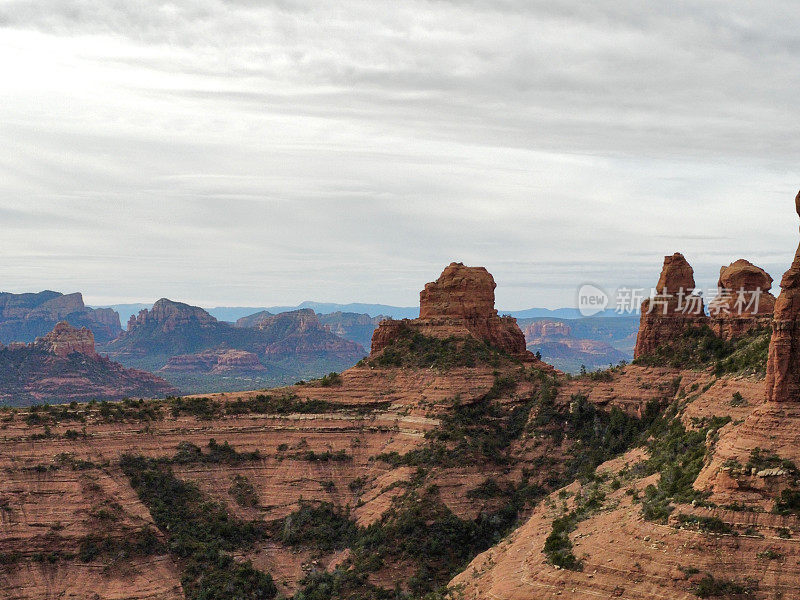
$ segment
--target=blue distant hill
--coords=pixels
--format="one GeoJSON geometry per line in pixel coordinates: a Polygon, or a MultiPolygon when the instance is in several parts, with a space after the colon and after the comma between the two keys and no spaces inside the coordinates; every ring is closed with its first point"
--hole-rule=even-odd
{"type": "MultiPolygon", "coordinates": [[[[267,311],[274,314],[305,308],[309,308],[322,315],[338,312],[366,314],[372,317],[385,316],[397,319],[410,318],[416,318],[420,315],[418,307],[401,307],[382,304],[360,303],[350,303],[346,304],[305,301],[297,305],[289,306],[234,307],[225,307],[203,308],[214,317],[221,321],[234,322],[241,318],[263,311],[267,311]]],[[[499,314],[507,314],[520,319],[540,318],[545,317],[563,319],[579,319],[583,317],[576,308],[561,308],[555,309],[535,308],[513,311],[498,310],[499,314]]],[[[133,303],[127,304],[107,305],[103,307],[111,308],[119,313],[123,329],[131,315],[136,315],[140,310],[152,308],[150,304],[133,303]]],[[[615,317],[631,315],[619,315],[612,310],[608,309],[596,316],[603,317],[615,317]]]]}

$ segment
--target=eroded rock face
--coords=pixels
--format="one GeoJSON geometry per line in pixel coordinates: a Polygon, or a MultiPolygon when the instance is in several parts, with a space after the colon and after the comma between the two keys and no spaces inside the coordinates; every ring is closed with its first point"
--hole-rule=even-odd
{"type": "Polygon", "coordinates": [[[496,285],[492,276],[484,267],[468,267],[460,263],[451,263],[436,281],[428,283],[420,294],[420,318],[400,321],[388,319],[381,322],[372,339],[372,355],[379,353],[408,327],[428,336],[441,338],[470,336],[483,340],[513,356],[535,361],[533,355],[525,349],[525,338],[514,318],[506,316],[500,317],[494,307],[494,290],[496,285]]]}
{"type": "Polygon", "coordinates": [[[656,287],[656,296],[645,300],[642,305],[640,327],[634,354],[635,358],[652,353],[657,347],[682,335],[688,327],[706,324],[708,320],[705,314],[702,296],[691,294],[695,289],[694,270],[682,254],[676,253],[671,256],[666,256],[660,277],[656,287]]]}
{"type": "Polygon", "coordinates": [[[92,357],[96,357],[94,334],[86,327],[79,329],[71,326],[68,322],[62,321],[56,325],[53,331],[35,341],[34,346],[60,357],[65,357],[73,353],[83,354],[92,357]]]}
{"type": "MultiPolygon", "coordinates": [[[[784,274],[781,284],[781,292],[775,303],[772,338],[770,342],[766,381],[766,399],[770,402],[800,402],[800,328],[797,323],[800,316],[800,247],[798,247],[791,268],[784,274]]],[[[800,217],[800,192],[795,199],[798,214],[800,217]]]]}

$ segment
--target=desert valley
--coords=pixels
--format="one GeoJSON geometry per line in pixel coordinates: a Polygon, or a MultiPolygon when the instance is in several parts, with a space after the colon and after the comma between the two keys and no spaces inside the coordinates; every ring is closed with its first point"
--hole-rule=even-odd
{"type": "Polygon", "coordinates": [[[4,319],[15,310],[16,321],[1,328],[31,336],[2,349],[4,407],[0,413],[0,597],[6,598],[189,599],[255,598],[596,599],[795,598],[800,588],[800,333],[800,249],[775,298],[770,275],[744,259],[722,267],[719,286],[764,295],[758,307],[742,314],[724,309],[686,314],[669,291],[696,288],[692,267],[679,252],[665,258],[654,297],[643,302],[633,362],[571,376],[531,351],[531,339],[570,339],[573,331],[557,320],[524,326],[495,310],[495,280],[485,268],[452,263],[420,292],[419,317],[396,319],[340,315],[338,324],[311,311],[256,315],[233,324],[218,321],[204,310],[164,299],[132,318],[125,333],[109,312],[87,309],[79,298],[51,294],[5,299],[4,319]],[[179,373],[279,370],[303,363],[288,375],[298,378],[322,362],[324,376],[270,389],[181,395],[165,378],[132,367],[179,373]],[[66,394],[64,404],[43,403],[31,389],[66,394]],[[347,335],[361,339],[371,331],[371,351],[347,335]],[[356,365],[338,373],[336,360],[356,365]],[[82,320],[72,325],[61,321],[72,314],[82,320]]]}

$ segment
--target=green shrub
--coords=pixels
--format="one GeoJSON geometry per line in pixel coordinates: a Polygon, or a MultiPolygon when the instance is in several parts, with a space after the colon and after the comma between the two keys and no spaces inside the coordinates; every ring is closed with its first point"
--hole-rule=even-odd
{"type": "Polygon", "coordinates": [[[324,376],[319,380],[322,387],[341,386],[342,384],[342,379],[339,373],[335,372],[331,372],[324,376]]]}
{"type": "Polygon", "coordinates": [[[232,484],[228,491],[229,495],[231,495],[239,506],[246,507],[257,507],[259,503],[258,495],[254,487],[247,477],[236,473],[232,479],[232,484]]]}
{"type": "Polygon", "coordinates": [[[750,597],[757,588],[756,582],[748,582],[743,585],[727,579],[717,579],[710,574],[706,574],[704,578],[700,580],[692,590],[699,598],[727,598],[750,597]]]}

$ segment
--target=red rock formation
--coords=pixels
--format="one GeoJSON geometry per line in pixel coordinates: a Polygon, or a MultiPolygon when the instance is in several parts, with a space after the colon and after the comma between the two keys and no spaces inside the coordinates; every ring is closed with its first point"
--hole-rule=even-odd
{"type": "Polygon", "coordinates": [[[635,358],[649,354],[659,346],[679,337],[688,327],[705,324],[709,321],[705,315],[702,296],[694,295],[695,285],[693,270],[682,254],[676,252],[674,255],[665,257],[664,264],[656,289],[656,295],[642,303],[640,327],[634,354],[635,358]]]}
{"type": "Polygon", "coordinates": [[[484,319],[498,314],[494,308],[494,292],[496,285],[493,278],[484,267],[466,267],[461,263],[450,263],[435,282],[427,283],[420,293],[420,319],[443,317],[451,317],[459,319],[484,319]]]}
{"type": "Polygon", "coordinates": [[[71,326],[68,322],[62,321],[57,324],[53,330],[45,336],[39,338],[35,341],[34,346],[61,357],[65,357],[72,353],[79,353],[92,357],[96,357],[94,335],[90,330],[84,327],[80,329],[71,326]]]}
{"type": "Polygon", "coordinates": [[[381,323],[372,338],[372,355],[379,353],[405,329],[409,327],[425,335],[441,338],[458,337],[472,337],[483,340],[513,356],[529,360],[536,360],[525,348],[525,338],[514,318],[506,316],[500,317],[494,307],[494,290],[496,285],[492,276],[484,267],[467,267],[460,263],[451,263],[436,281],[428,283],[420,294],[420,318],[411,320],[386,320],[381,323]]]}
{"type": "Polygon", "coordinates": [[[155,303],[152,309],[140,311],[137,317],[131,316],[127,326],[129,332],[137,326],[156,324],[159,330],[166,333],[175,330],[178,326],[192,322],[197,322],[202,326],[217,323],[216,319],[203,309],[183,303],[177,302],[162,298],[155,303]]]}
{"type": "Polygon", "coordinates": [[[772,286],[772,277],[762,269],[741,258],[729,266],[721,268],[718,284],[719,294],[709,305],[710,320],[709,325],[716,334],[725,339],[739,337],[751,331],[769,326],[771,322],[775,304],[775,298],[769,291],[772,286]]]}
{"type": "MultiPolygon", "coordinates": [[[[800,316],[800,246],[799,246],[790,269],[785,273],[781,282],[781,292],[775,303],[772,338],[770,342],[766,382],[766,397],[768,402],[793,402],[800,401],[800,329],[798,321],[800,316]]],[[[796,210],[800,216],[800,192],[796,198],[796,210]]]]}

